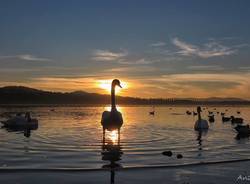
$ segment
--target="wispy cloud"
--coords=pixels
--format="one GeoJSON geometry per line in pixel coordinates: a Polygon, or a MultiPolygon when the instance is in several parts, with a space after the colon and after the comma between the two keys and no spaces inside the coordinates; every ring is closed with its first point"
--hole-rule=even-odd
{"type": "Polygon", "coordinates": [[[0,60],[5,59],[17,59],[27,61],[52,61],[51,59],[45,58],[37,57],[33,55],[28,54],[25,54],[21,55],[12,55],[4,56],[0,56],[0,60]]]}
{"type": "Polygon", "coordinates": [[[92,55],[92,59],[96,61],[114,61],[122,59],[128,55],[128,52],[126,51],[119,52],[115,52],[107,50],[95,50],[92,55]]]}
{"type": "Polygon", "coordinates": [[[225,69],[221,66],[217,65],[194,65],[192,66],[188,66],[187,68],[191,70],[204,71],[220,71],[225,69]]]}
{"type": "Polygon", "coordinates": [[[166,43],[164,42],[159,41],[159,42],[154,43],[150,44],[150,46],[155,47],[161,47],[166,45],[166,43]]]}
{"type": "Polygon", "coordinates": [[[131,65],[146,65],[151,64],[156,62],[157,61],[148,60],[144,58],[140,58],[142,59],[134,60],[128,59],[119,61],[120,64],[131,65]]]}
{"type": "Polygon", "coordinates": [[[177,53],[184,56],[194,56],[203,58],[207,58],[219,56],[224,56],[231,55],[237,52],[237,50],[227,46],[225,46],[215,41],[211,41],[201,46],[196,45],[192,44],[182,41],[178,38],[174,38],[172,41],[172,42],[175,46],[179,48],[179,50],[177,53]]]}

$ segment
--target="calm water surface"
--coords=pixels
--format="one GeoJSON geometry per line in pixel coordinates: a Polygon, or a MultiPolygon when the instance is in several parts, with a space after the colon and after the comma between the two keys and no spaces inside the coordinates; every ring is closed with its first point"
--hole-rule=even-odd
{"type": "MultiPolygon", "coordinates": [[[[155,107],[156,115],[151,117],[148,113],[152,107],[138,106],[131,107],[119,107],[119,111],[123,113],[124,124],[121,130],[121,143],[120,148],[123,153],[120,158],[119,164],[124,167],[167,165],[189,163],[205,161],[216,161],[249,158],[249,149],[250,142],[248,138],[237,140],[235,132],[231,123],[222,123],[220,114],[215,116],[216,121],[210,124],[210,130],[198,140],[199,135],[193,130],[193,125],[197,117],[189,116],[185,114],[186,110],[195,110],[195,107],[155,107]],[[160,153],[167,150],[173,151],[173,157],[168,157],[164,156],[160,153]],[[184,159],[176,159],[176,155],[180,153],[183,155],[184,159]]],[[[37,130],[33,130],[30,137],[25,137],[22,131],[15,132],[10,132],[5,129],[0,129],[0,168],[100,168],[108,162],[102,160],[102,128],[100,122],[101,114],[107,108],[103,107],[56,107],[54,112],[51,107],[31,107],[29,108],[0,108],[0,113],[22,111],[31,111],[33,116],[39,120],[39,126],[37,130]]],[[[250,122],[250,107],[217,107],[216,111],[224,112],[228,108],[226,115],[234,115],[243,117],[246,122],[250,122]],[[235,113],[239,110],[241,111],[241,116],[235,113]]],[[[107,134],[108,142],[117,143],[117,136],[116,132],[110,132],[107,134]]],[[[207,119],[207,109],[203,113],[203,117],[207,119]]],[[[216,107],[207,107],[212,110],[216,107]]],[[[1,120],[5,120],[2,116],[1,120]]]]}

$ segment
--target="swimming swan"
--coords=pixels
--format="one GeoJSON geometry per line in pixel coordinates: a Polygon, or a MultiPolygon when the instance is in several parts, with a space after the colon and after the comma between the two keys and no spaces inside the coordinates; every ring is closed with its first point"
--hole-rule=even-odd
{"type": "Polygon", "coordinates": [[[38,120],[36,119],[32,119],[29,112],[25,113],[25,116],[23,116],[19,113],[15,116],[5,121],[0,122],[4,125],[4,127],[13,128],[17,128],[30,127],[34,127],[38,126],[38,120]]]}
{"type": "Polygon", "coordinates": [[[116,109],[115,94],[115,87],[117,86],[121,88],[122,88],[119,80],[118,79],[114,79],[112,82],[111,87],[111,111],[104,111],[102,114],[102,118],[101,123],[103,127],[103,135],[105,139],[105,130],[111,131],[117,129],[118,129],[118,137],[120,133],[120,129],[123,123],[123,121],[122,114],[116,109]]]}
{"type": "Polygon", "coordinates": [[[198,131],[205,130],[207,130],[209,127],[207,120],[202,119],[201,117],[201,113],[202,111],[200,106],[198,106],[197,109],[198,116],[198,120],[195,122],[194,129],[198,131]]]}

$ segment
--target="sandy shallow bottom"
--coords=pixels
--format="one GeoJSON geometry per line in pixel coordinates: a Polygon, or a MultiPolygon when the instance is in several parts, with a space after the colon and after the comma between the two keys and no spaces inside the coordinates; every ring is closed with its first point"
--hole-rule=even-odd
{"type": "MultiPolygon", "coordinates": [[[[246,184],[250,183],[250,161],[240,161],[242,162],[222,163],[212,164],[194,165],[179,167],[153,168],[122,169],[116,170],[114,175],[114,183],[119,184],[149,184],[153,183],[162,184],[170,183],[189,184],[218,184],[231,184],[237,183],[242,184],[246,184]]],[[[72,183],[79,183],[94,184],[101,183],[106,184],[111,183],[111,174],[110,170],[102,170],[84,171],[84,172],[77,170],[68,172],[64,171],[54,171],[50,172],[46,171],[25,171],[19,170],[10,172],[2,170],[0,173],[0,183],[8,184],[12,184],[16,183],[21,184],[37,184],[72,183]]]]}

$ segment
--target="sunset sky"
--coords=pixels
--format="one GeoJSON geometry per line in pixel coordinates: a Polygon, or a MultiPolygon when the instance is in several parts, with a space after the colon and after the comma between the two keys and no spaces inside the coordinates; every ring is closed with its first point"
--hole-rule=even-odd
{"type": "Polygon", "coordinates": [[[0,86],[15,85],[20,85],[53,91],[68,91],[81,90],[89,92],[107,93],[111,79],[116,78],[120,79],[124,89],[118,94],[126,96],[149,97],[161,97],[165,98],[176,97],[237,97],[250,99],[250,0],[209,0],[205,1],[195,0],[146,0],[142,1],[130,0],[123,1],[115,0],[91,0],[87,1],[77,0],[0,0],[0,86]]]}

